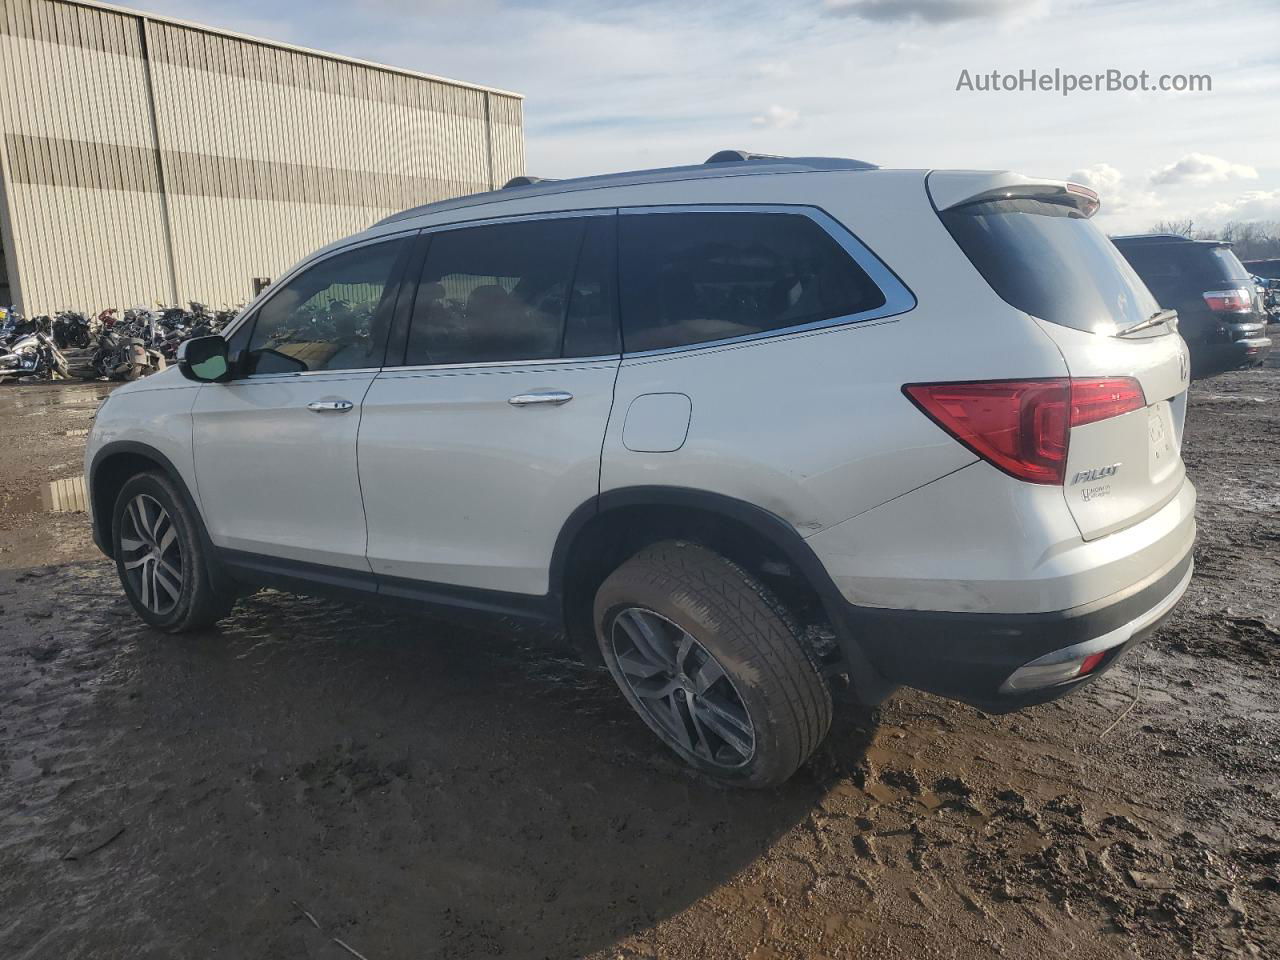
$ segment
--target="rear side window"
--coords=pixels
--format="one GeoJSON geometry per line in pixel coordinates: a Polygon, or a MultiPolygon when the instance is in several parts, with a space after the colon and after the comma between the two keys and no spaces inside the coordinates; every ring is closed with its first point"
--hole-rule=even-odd
{"type": "Polygon", "coordinates": [[[417,290],[405,360],[406,365],[454,364],[549,359],[617,352],[612,290],[614,245],[609,223],[612,216],[532,220],[443,231],[432,235],[417,290]]]}
{"type": "Polygon", "coordinates": [[[883,292],[823,228],[801,214],[736,212],[653,213],[622,215],[618,221],[623,345],[628,352],[662,349],[773,331],[876,309],[886,304],[883,292]]]}
{"type": "Polygon", "coordinates": [[[1044,320],[1076,329],[1110,334],[1148,319],[1160,309],[1150,292],[1108,237],[1073,207],[1028,198],[978,202],[940,212],[940,217],[958,245],[996,293],[1013,307],[1044,320]]]}

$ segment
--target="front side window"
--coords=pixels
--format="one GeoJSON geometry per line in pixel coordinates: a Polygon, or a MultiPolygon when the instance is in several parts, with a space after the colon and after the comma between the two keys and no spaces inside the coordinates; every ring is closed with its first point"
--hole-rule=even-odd
{"type": "Polygon", "coordinates": [[[786,213],[721,212],[632,213],[621,217],[619,250],[623,338],[627,352],[660,349],[757,334],[860,313],[885,305],[885,295],[831,235],[806,215],[786,213]]]}
{"type": "Polygon", "coordinates": [[[406,365],[460,364],[548,359],[587,355],[613,339],[610,299],[612,260],[602,265],[601,257],[608,252],[606,235],[611,217],[570,217],[522,221],[448,230],[432,234],[417,291],[405,358],[406,365]],[[584,262],[581,278],[575,279],[580,253],[584,262]]]}
{"type": "Polygon", "coordinates": [[[391,284],[397,262],[408,241],[401,239],[364,246],[328,258],[297,275],[258,310],[246,362],[250,374],[287,373],[381,367],[395,288],[391,284]]]}

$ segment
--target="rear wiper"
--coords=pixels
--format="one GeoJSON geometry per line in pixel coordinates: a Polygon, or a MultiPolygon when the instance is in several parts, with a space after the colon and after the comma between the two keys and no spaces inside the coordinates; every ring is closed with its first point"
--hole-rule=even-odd
{"type": "Polygon", "coordinates": [[[1172,309],[1163,309],[1155,313],[1145,320],[1119,331],[1116,335],[1120,337],[1126,337],[1138,332],[1168,323],[1173,325],[1175,331],[1177,326],[1177,311],[1172,309]]]}

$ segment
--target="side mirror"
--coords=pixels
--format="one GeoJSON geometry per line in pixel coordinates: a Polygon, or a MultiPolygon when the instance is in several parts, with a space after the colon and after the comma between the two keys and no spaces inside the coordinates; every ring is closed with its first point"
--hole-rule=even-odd
{"type": "Polygon", "coordinates": [[[192,381],[214,383],[225,382],[231,379],[231,367],[228,356],[228,344],[221,336],[213,335],[189,339],[179,346],[177,354],[177,364],[183,376],[192,381]]]}

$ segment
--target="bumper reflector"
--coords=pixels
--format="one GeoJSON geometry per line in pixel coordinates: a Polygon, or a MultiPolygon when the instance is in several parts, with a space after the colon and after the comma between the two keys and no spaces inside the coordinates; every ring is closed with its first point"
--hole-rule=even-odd
{"type": "Polygon", "coordinates": [[[1138,617],[1118,628],[1095,638],[1053,651],[1027,663],[1012,672],[1000,687],[1000,694],[1015,694],[1067,683],[1081,679],[1098,668],[1111,652],[1159,620],[1174,607],[1185,591],[1192,575],[1193,567],[1188,564],[1188,569],[1174,589],[1156,605],[1138,617]]]}

